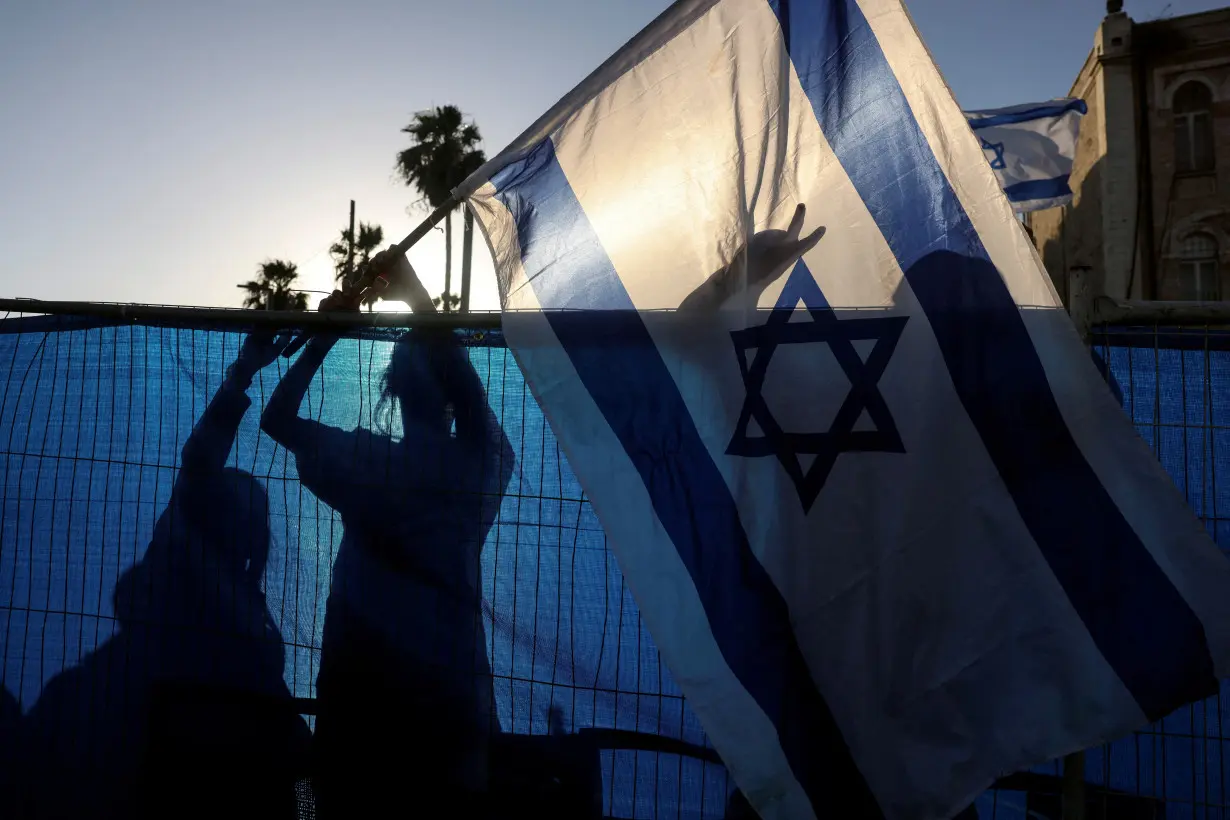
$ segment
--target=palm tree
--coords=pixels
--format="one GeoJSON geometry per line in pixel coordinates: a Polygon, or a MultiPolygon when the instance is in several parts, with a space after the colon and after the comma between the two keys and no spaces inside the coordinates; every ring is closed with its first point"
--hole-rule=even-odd
{"type": "MultiPolygon", "coordinates": [[[[401,131],[411,136],[412,146],[397,153],[396,169],[407,185],[415,188],[432,209],[439,208],[449,201],[452,190],[485,162],[485,154],[478,147],[482,137],[474,122],[466,123],[462,111],[452,104],[415,114],[414,119],[401,131]]],[[[445,293],[451,293],[451,265],[452,245],[451,208],[445,218],[446,253],[445,258],[445,293]]],[[[465,281],[469,268],[469,258],[463,259],[463,275],[462,292],[468,295],[469,282],[465,281]]],[[[471,230],[471,223],[467,220],[466,229],[471,230]]],[[[446,301],[445,310],[450,308],[446,301]]]]}
{"type": "Polygon", "coordinates": [[[265,310],[307,310],[308,302],[307,294],[294,291],[291,287],[298,275],[297,265],[281,260],[269,260],[261,264],[257,278],[237,286],[246,292],[243,304],[245,308],[265,310]]]}
{"type": "MultiPolygon", "coordinates": [[[[369,261],[374,251],[378,250],[383,242],[383,232],[381,226],[360,222],[358,236],[354,244],[355,259],[351,274],[369,261]]],[[[347,280],[351,232],[348,227],[342,229],[339,240],[332,244],[329,251],[335,265],[335,280],[340,284],[345,284],[347,280]]],[[[374,292],[363,300],[370,310],[378,297],[374,292]]]]}

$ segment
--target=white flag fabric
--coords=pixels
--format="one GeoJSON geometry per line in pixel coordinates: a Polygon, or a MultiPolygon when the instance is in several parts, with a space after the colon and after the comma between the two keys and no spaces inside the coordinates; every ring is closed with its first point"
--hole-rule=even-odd
{"type": "Polygon", "coordinates": [[[596,510],[662,655],[741,789],[764,818],[947,818],[963,808],[998,776],[1115,737],[1214,691],[1227,666],[1229,568],[1097,374],[971,131],[898,0],[681,0],[456,191],[467,198],[497,260],[506,338],[596,510]]]}
{"type": "Polygon", "coordinates": [[[965,112],[966,118],[1015,211],[1024,212],[1060,206],[1070,202],[1072,196],[1069,181],[1075,155],[1081,119],[1088,110],[1085,102],[1079,99],[1058,99],[1040,103],[1026,104],[997,109],[965,112]]]}

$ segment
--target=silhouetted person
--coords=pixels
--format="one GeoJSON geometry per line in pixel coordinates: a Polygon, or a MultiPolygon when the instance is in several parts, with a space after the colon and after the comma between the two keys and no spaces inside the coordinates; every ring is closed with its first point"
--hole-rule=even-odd
{"type": "Polygon", "coordinates": [[[6,688],[0,685],[0,817],[10,816],[16,813],[17,807],[16,802],[19,798],[17,787],[21,780],[24,766],[23,741],[21,735],[21,714],[20,707],[15,698],[6,688]]]}
{"type": "MultiPolygon", "coordinates": [[[[473,816],[486,788],[487,741],[492,721],[492,686],[481,616],[480,555],[512,471],[513,453],[496,418],[488,406],[481,381],[451,333],[413,331],[396,342],[384,380],[382,408],[397,400],[404,438],[364,429],[343,430],[298,416],[309,383],[337,339],[318,335],[311,341],[274,392],[262,419],[263,430],[295,455],[300,481],[341,515],[345,530],[335,561],[323,630],[313,784],[322,818],[382,816],[397,807],[418,812],[434,802],[450,816],[473,816]]],[[[405,301],[417,312],[434,312],[433,305],[404,255],[391,248],[373,261],[387,271],[386,297],[405,301]]],[[[335,308],[336,293],[321,308],[335,308]]]]}
{"type": "Polygon", "coordinates": [[[250,402],[245,391],[256,372],[276,358],[282,346],[271,337],[252,335],[245,341],[240,354],[188,439],[168,507],[159,518],[145,556],[120,579],[113,597],[119,630],[108,642],[49,683],[23,724],[32,761],[28,792],[30,810],[41,817],[104,818],[214,816],[294,817],[294,769],[303,769],[310,739],[306,724],[294,711],[284,679],[284,648],[260,586],[269,547],[267,495],[249,473],[223,466],[250,402]]]}

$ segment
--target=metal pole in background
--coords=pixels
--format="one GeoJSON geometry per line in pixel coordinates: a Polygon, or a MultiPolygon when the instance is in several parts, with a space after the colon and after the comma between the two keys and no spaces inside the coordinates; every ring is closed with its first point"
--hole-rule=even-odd
{"type": "Polygon", "coordinates": [[[352,281],[354,272],[354,265],[355,243],[356,239],[355,232],[355,201],[350,199],[348,249],[345,273],[345,277],[342,284],[348,284],[352,281]]]}
{"type": "Polygon", "coordinates": [[[460,303],[460,312],[466,314],[469,310],[470,297],[471,263],[474,225],[473,216],[469,208],[463,204],[463,237],[460,303]]]}

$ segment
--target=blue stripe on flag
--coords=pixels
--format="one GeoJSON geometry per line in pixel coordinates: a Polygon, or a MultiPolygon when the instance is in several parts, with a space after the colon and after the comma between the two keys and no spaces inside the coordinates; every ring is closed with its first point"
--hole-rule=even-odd
{"type": "Polygon", "coordinates": [[[1215,693],[1217,684],[1202,624],[1141,542],[1083,456],[1064,421],[1019,310],[935,158],[868,23],[854,0],[768,0],[787,33],[787,48],[825,136],[883,234],[932,327],[957,392],[1033,538],[1106,659],[1150,719],[1158,719],[1182,704],[1215,693]]]}
{"type": "Polygon", "coordinates": [[[1007,187],[1003,190],[1011,202],[1025,202],[1054,199],[1072,195],[1069,185],[1069,175],[1064,175],[1050,179],[1026,180],[1007,187]]]}
{"type": "Polygon", "coordinates": [[[975,117],[966,119],[973,130],[1057,117],[1070,111],[1077,111],[1083,115],[1087,113],[1087,105],[1083,100],[1075,99],[1066,102],[1040,106],[1016,111],[1006,112],[985,117],[975,117]]]}
{"type": "Polygon", "coordinates": [[[882,812],[853,759],[825,701],[816,688],[796,640],[785,601],[751,549],[730,490],[697,431],[685,401],[575,195],[547,139],[528,156],[502,169],[491,181],[516,223],[525,273],[580,378],[641,475],[656,512],[693,581],[715,639],[730,669],[775,725],[784,755],[819,816],[834,798],[851,807],[844,817],[882,817],[882,812]],[[583,302],[602,306],[602,312],[562,310],[576,305],[580,289],[592,290],[583,302]]]}

